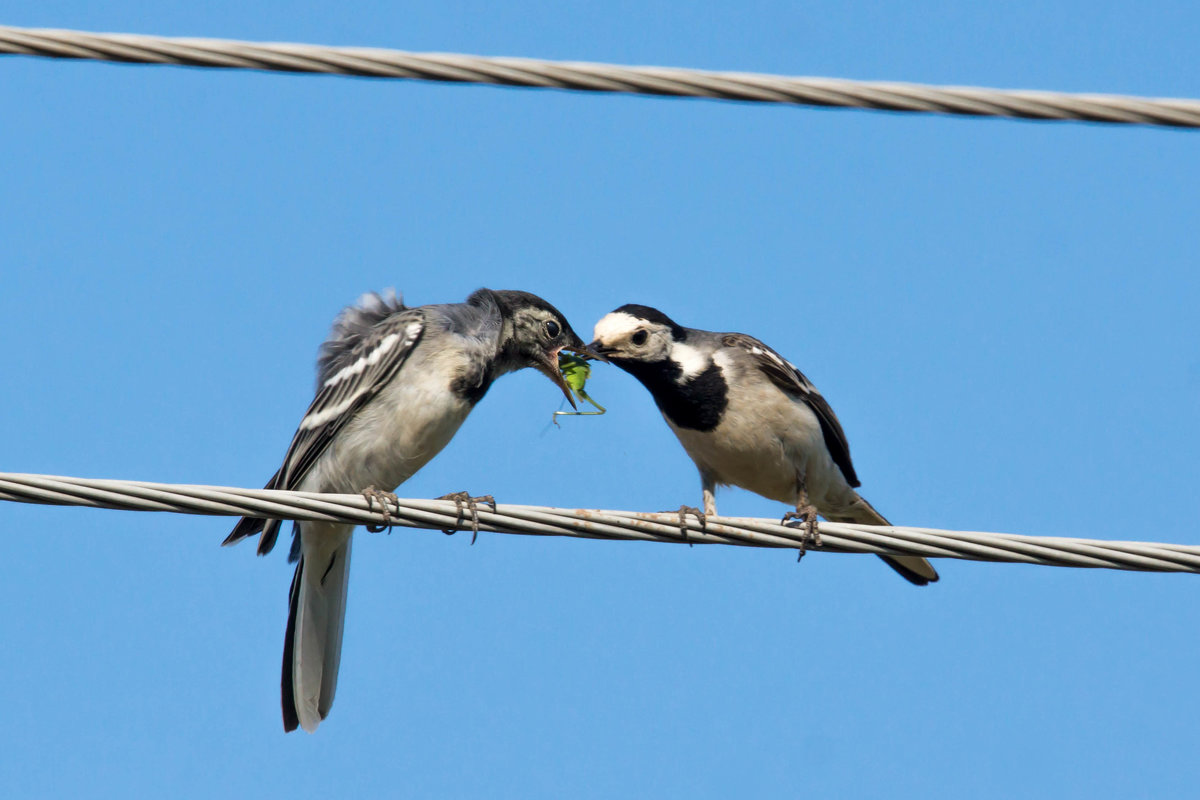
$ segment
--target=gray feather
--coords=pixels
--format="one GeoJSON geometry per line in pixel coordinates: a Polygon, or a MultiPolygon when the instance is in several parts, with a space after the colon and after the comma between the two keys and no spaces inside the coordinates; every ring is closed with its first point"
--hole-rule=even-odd
{"type": "Polygon", "coordinates": [[[382,293],[370,292],[362,295],[356,304],[343,309],[333,323],[330,334],[321,347],[318,355],[316,387],[318,391],[327,379],[354,360],[356,347],[370,333],[371,329],[390,316],[407,309],[400,296],[391,288],[382,293]]]}

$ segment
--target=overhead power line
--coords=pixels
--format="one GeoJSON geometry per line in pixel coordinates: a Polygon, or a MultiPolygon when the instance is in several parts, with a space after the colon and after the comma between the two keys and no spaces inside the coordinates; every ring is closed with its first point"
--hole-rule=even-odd
{"type": "Polygon", "coordinates": [[[390,49],[153,36],[0,26],[0,53],[61,58],[310,73],[626,93],[915,112],[1200,128],[1200,100],[928,85],[714,71],[440,53],[418,53],[390,49]]]}
{"type": "MultiPolygon", "coordinates": [[[[827,552],[884,554],[1143,571],[1200,573],[1200,546],[939,530],[926,528],[873,526],[820,522],[821,545],[807,548],[827,552]]],[[[0,472],[0,500],[129,510],[236,516],[249,515],[292,520],[310,520],[379,525],[389,521],[362,496],[81,478],[0,472]]],[[[478,506],[479,530],[499,533],[803,549],[803,531],[770,519],[710,517],[704,525],[689,515],[681,524],[678,514],[588,510],[501,504],[493,511],[487,506],[478,506]]],[[[391,524],[428,529],[470,529],[469,513],[461,513],[455,501],[402,499],[387,509],[391,524]]]]}

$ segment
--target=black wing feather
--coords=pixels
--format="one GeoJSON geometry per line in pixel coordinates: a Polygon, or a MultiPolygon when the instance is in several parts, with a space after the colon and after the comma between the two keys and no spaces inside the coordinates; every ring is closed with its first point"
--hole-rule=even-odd
{"type": "Polygon", "coordinates": [[[724,346],[741,348],[753,357],[758,368],[781,390],[805,402],[815,413],[820,423],[825,443],[834,461],[851,487],[856,488],[861,485],[854,470],[845,434],[835,414],[829,404],[800,370],[762,342],[746,334],[735,333],[725,335],[722,340],[724,346]]]}

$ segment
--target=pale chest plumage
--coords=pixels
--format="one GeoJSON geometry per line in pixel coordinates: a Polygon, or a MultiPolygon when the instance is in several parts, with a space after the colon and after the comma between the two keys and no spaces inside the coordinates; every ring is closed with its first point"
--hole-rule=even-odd
{"type": "Polygon", "coordinates": [[[679,427],[668,417],[667,422],[701,472],[710,475],[718,484],[738,486],[782,503],[795,504],[798,498],[799,477],[804,475],[810,499],[818,508],[843,505],[855,494],[832,458],[825,444],[819,419],[806,403],[783,392],[757,370],[742,369],[719,350],[712,359],[721,370],[727,389],[728,408],[713,431],[702,431],[679,427]]]}
{"type": "Polygon", "coordinates": [[[302,488],[311,491],[358,492],[370,486],[389,492],[409,478],[447,445],[471,411],[473,404],[452,388],[456,380],[462,379],[463,360],[451,352],[419,347],[396,377],[363,409],[329,445],[303,481],[302,488]]]}

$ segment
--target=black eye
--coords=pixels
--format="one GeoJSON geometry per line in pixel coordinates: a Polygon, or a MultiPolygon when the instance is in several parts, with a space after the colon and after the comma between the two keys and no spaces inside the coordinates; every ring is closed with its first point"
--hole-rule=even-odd
{"type": "Polygon", "coordinates": [[[645,344],[648,338],[648,334],[646,330],[642,329],[638,329],[631,337],[631,341],[634,345],[639,346],[645,344]]]}
{"type": "Polygon", "coordinates": [[[550,338],[555,338],[561,333],[561,329],[558,323],[553,320],[547,320],[545,323],[545,331],[550,338]]]}

